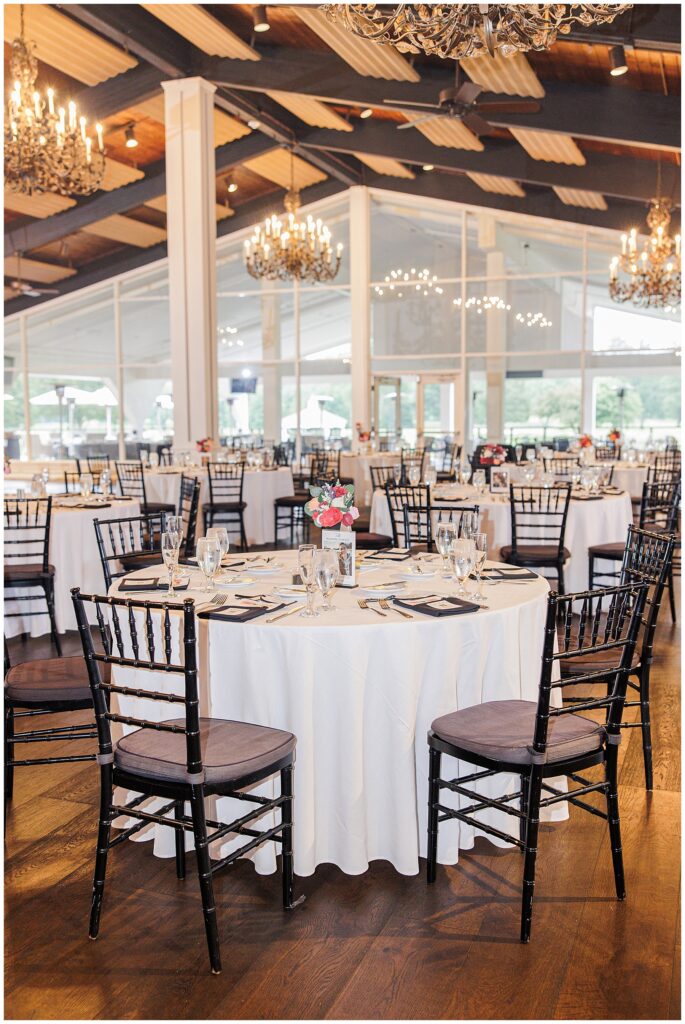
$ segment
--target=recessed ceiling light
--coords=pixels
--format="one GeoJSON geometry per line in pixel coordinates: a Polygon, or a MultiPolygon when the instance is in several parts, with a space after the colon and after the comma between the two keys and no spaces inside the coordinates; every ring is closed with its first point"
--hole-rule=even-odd
{"type": "Polygon", "coordinates": [[[261,124],[259,120],[253,118],[253,119],[248,120],[247,124],[252,130],[256,130],[260,128],[261,124]]]}
{"type": "Polygon", "coordinates": [[[254,31],[262,33],[270,30],[270,25],[267,16],[266,5],[255,5],[252,12],[253,17],[254,31]]]}
{"type": "Polygon", "coordinates": [[[424,172],[429,172],[435,169],[433,164],[424,164],[422,168],[424,172]]]}
{"type": "Polygon", "coordinates": [[[628,67],[626,59],[625,48],[621,45],[616,45],[610,48],[609,55],[611,65],[610,74],[614,77],[618,77],[628,72],[628,67]]]}
{"type": "Polygon", "coordinates": [[[125,131],[125,144],[126,148],[136,148],[139,144],[136,138],[134,129],[133,125],[129,125],[125,131]]]}
{"type": "Polygon", "coordinates": [[[362,119],[366,119],[372,116],[373,112],[374,111],[370,108],[365,108],[365,109],[361,111],[360,116],[362,119]]]}
{"type": "Polygon", "coordinates": [[[227,189],[228,193],[235,193],[238,189],[238,185],[234,181],[232,175],[229,175],[227,179],[227,189]]]}

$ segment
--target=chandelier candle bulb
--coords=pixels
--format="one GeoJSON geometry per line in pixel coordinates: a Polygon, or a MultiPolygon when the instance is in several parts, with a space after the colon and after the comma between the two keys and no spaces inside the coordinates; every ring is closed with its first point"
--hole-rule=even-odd
{"type": "Polygon", "coordinates": [[[54,90],[51,88],[47,89],[48,103],[49,114],[54,117],[54,90]]]}

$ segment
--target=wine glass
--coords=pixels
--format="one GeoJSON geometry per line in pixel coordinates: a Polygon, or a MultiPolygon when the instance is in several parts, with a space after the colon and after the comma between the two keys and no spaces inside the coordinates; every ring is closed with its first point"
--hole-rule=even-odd
{"type": "Polygon", "coordinates": [[[481,574],[487,557],[487,534],[483,533],[475,533],[472,539],[474,544],[475,566],[478,587],[473,599],[476,603],[484,603],[485,597],[482,591],[482,578],[481,574]]]}
{"type": "Polygon", "coordinates": [[[448,556],[457,536],[455,524],[451,522],[441,522],[437,524],[436,537],[436,547],[442,558],[443,562],[443,576],[447,577],[451,576],[448,556]]]}
{"type": "Polygon", "coordinates": [[[111,471],[108,469],[104,469],[100,474],[99,483],[102,495],[106,497],[110,494],[111,486],[111,471]]]}
{"type": "Polygon", "coordinates": [[[468,485],[471,473],[471,468],[468,463],[461,463],[458,472],[458,482],[462,485],[468,485]]]}
{"type": "Polygon", "coordinates": [[[229,534],[226,527],[212,527],[206,531],[206,537],[210,539],[216,539],[220,547],[222,560],[228,554],[230,546],[229,534]]]}
{"type": "Polygon", "coordinates": [[[466,511],[462,513],[461,520],[460,536],[465,539],[471,539],[477,534],[479,527],[479,514],[476,512],[466,511]]]}
{"type": "Polygon", "coordinates": [[[337,552],[331,549],[323,549],[315,551],[314,560],[314,567],[316,582],[323,597],[323,605],[322,610],[326,612],[333,609],[333,603],[328,599],[339,578],[339,564],[337,552]]]}
{"type": "Polygon", "coordinates": [[[452,571],[459,584],[459,588],[457,592],[457,596],[462,597],[468,596],[465,586],[465,582],[469,575],[474,565],[474,545],[472,540],[460,539],[455,542],[450,551],[449,556],[452,571]]]}
{"type": "Polygon", "coordinates": [[[475,487],[478,494],[483,494],[486,486],[486,475],[485,470],[479,469],[474,471],[473,475],[472,482],[475,487]]]}
{"type": "Polygon", "coordinates": [[[31,498],[39,498],[45,495],[45,485],[41,476],[42,475],[35,473],[32,477],[29,492],[31,498]]]}
{"type": "Polygon", "coordinates": [[[80,477],[81,495],[87,500],[91,495],[93,491],[93,477],[91,473],[82,473],[80,477]]]}
{"type": "Polygon", "coordinates": [[[534,461],[536,457],[536,452],[535,448],[526,448],[526,460],[530,462],[534,461]]]}
{"type": "Polygon", "coordinates": [[[299,545],[298,552],[298,566],[301,579],[306,588],[307,600],[306,608],[300,612],[300,616],[305,617],[314,617],[319,614],[313,609],[313,599],[316,582],[314,564],[314,558],[317,548],[313,545],[309,544],[299,545]]]}
{"type": "Polygon", "coordinates": [[[148,457],[148,461],[150,468],[155,468],[159,467],[159,453],[150,451],[148,457]]]}
{"type": "Polygon", "coordinates": [[[515,446],[516,461],[518,465],[522,461],[523,451],[523,446],[519,444],[515,446]]]}
{"type": "Polygon", "coordinates": [[[41,471],[41,477],[46,489],[47,489],[47,485],[49,481],[49,467],[44,466],[41,471]]]}
{"type": "Polygon", "coordinates": [[[221,557],[221,549],[219,543],[216,539],[204,537],[198,541],[196,552],[198,564],[205,577],[205,592],[209,592],[213,587],[213,581],[219,568],[221,557]]]}
{"type": "Polygon", "coordinates": [[[420,465],[411,465],[408,470],[408,481],[411,486],[419,486],[421,478],[421,469],[420,465]]]}
{"type": "Polygon", "coordinates": [[[437,471],[435,467],[429,464],[426,468],[424,475],[424,484],[427,486],[434,486],[437,482],[437,471]]]}
{"type": "Polygon", "coordinates": [[[178,536],[175,532],[166,532],[162,534],[161,543],[161,550],[164,563],[167,569],[169,578],[167,596],[174,597],[173,583],[174,575],[177,568],[179,555],[178,536]]]}

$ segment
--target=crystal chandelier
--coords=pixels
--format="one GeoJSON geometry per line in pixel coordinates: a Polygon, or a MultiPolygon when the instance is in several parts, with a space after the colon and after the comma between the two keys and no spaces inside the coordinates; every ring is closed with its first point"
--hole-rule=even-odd
{"type": "Polygon", "coordinates": [[[24,34],[24,9],[22,4],[20,37],[11,43],[10,74],[13,88],[8,101],[4,137],[5,159],[5,187],[12,191],[27,194],[50,192],[65,195],[89,195],[101,186],[105,169],[102,125],[96,124],[96,140],[87,135],[86,118],[77,116],[76,104],[70,102],[64,107],[56,108],[55,93],[49,87],[46,101],[36,89],[37,65],[33,43],[27,43],[24,34]]]}
{"type": "Polygon", "coordinates": [[[638,249],[637,231],[634,227],[629,234],[624,233],[621,237],[622,252],[611,260],[610,269],[609,294],[614,301],[620,303],[630,302],[639,307],[663,308],[666,312],[674,312],[681,300],[681,238],[678,233],[673,240],[668,232],[671,204],[670,200],[658,195],[651,202],[647,220],[651,233],[639,256],[638,249]]]}
{"type": "Polygon", "coordinates": [[[382,5],[373,4],[323,4],[323,8],[331,20],[337,20],[353,33],[374,42],[392,44],[402,52],[421,53],[456,59],[499,53],[506,57],[518,51],[545,50],[555,44],[558,35],[568,35],[574,22],[584,27],[612,22],[615,17],[631,8],[633,4],[476,4],[458,3],[382,5]]]}
{"type": "Polygon", "coordinates": [[[253,278],[275,280],[294,280],[315,283],[333,280],[338,273],[343,245],[338,244],[335,254],[332,247],[330,230],[320,221],[308,216],[306,221],[298,221],[297,214],[300,204],[299,192],[292,186],[285,196],[284,205],[287,217],[282,219],[274,214],[255,228],[253,236],[244,242],[244,255],[247,271],[253,278]]]}

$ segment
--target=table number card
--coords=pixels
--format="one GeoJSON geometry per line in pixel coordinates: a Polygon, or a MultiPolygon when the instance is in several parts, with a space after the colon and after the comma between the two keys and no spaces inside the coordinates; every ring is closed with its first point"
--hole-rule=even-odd
{"type": "Polygon", "coordinates": [[[329,549],[337,551],[340,576],[339,586],[352,587],[356,585],[355,580],[356,564],[355,566],[356,536],[352,530],[346,531],[327,529],[321,529],[322,549],[329,549]]]}

